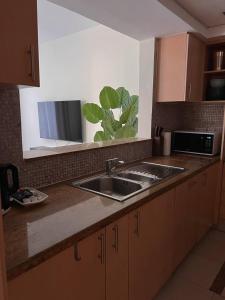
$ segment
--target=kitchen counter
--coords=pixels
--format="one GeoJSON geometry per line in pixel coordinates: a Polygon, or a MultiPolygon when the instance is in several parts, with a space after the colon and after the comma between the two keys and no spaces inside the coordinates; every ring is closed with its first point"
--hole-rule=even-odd
{"type": "Polygon", "coordinates": [[[147,161],[181,167],[185,167],[186,171],[172,178],[168,179],[133,197],[122,203],[117,201],[72,187],[70,182],[64,182],[41,189],[50,196],[45,202],[32,208],[24,208],[16,206],[3,218],[4,226],[6,250],[6,262],[8,279],[10,280],[44,261],[63,250],[71,246],[77,241],[87,236],[148,201],[153,198],[177,185],[215,163],[219,161],[219,157],[207,158],[183,155],[176,155],[169,157],[159,157],[149,158],[147,161]]]}

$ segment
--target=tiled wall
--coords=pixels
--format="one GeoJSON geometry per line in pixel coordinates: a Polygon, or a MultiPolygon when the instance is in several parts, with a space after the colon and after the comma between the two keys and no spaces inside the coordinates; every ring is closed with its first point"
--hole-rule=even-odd
{"type": "Polygon", "coordinates": [[[61,181],[90,174],[104,169],[104,163],[107,158],[118,157],[128,162],[146,158],[151,156],[151,140],[119,145],[98,149],[88,150],[74,153],[70,153],[48,157],[29,160],[23,160],[22,151],[21,125],[20,114],[19,93],[17,89],[0,89],[0,163],[10,162],[14,164],[19,168],[20,182],[22,186],[31,186],[38,187],[47,185],[61,181]]]}
{"type": "Polygon", "coordinates": [[[205,131],[222,132],[224,112],[224,104],[220,103],[219,104],[213,103],[198,103],[183,102],[179,103],[154,103],[153,108],[152,125],[156,124],[161,126],[169,130],[190,130],[205,131]]]}

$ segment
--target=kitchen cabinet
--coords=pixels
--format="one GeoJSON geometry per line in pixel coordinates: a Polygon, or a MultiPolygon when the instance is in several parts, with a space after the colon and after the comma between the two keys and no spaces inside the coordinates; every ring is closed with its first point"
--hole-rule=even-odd
{"type": "MultiPolygon", "coordinates": [[[[6,272],[5,261],[4,244],[3,227],[2,216],[1,212],[0,215],[0,253],[0,299],[3,300],[8,300],[7,293],[7,289],[6,272]]],[[[0,197],[0,213],[1,211],[1,195],[0,197]]]]}
{"type": "Polygon", "coordinates": [[[9,300],[38,300],[42,299],[67,300],[86,300],[90,299],[97,300],[105,300],[105,229],[103,229],[83,240],[73,247],[67,249],[36,267],[12,280],[8,282],[9,290],[9,300]]]}
{"type": "Polygon", "coordinates": [[[106,300],[128,300],[129,298],[128,292],[129,292],[128,286],[129,282],[128,280],[129,258],[129,254],[128,225],[128,215],[111,224],[106,227],[106,300]]]}
{"type": "Polygon", "coordinates": [[[146,203],[117,220],[46,261],[8,282],[9,300],[37,300],[41,299],[70,300],[146,300],[153,299],[161,288],[188,253],[204,235],[213,223],[214,202],[217,189],[220,163],[217,163],[180,184],[174,188],[152,199],[146,199],[146,203]]]}
{"type": "Polygon", "coordinates": [[[37,0],[28,0],[14,1],[10,0],[8,1],[1,1],[0,8],[0,26],[1,30],[0,41],[1,46],[0,49],[0,84],[26,85],[31,86],[39,86],[39,72],[38,49],[37,11],[37,0]]]}
{"type": "Polygon", "coordinates": [[[205,59],[205,44],[201,39],[190,33],[183,33],[181,34],[157,39],[156,56],[156,102],[197,101],[202,100],[204,67],[205,59]]]}
{"type": "Polygon", "coordinates": [[[128,215],[109,225],[105,228],[86,238],[80,241],[72,247],[55,256],[52,258],[9,282],[9,300],[31,300],[50,299],[59,300],[63,299],[68,300],[87,300],[91,299],[96,300],[128,300],[128,239],[128,215]]]}
{"type": "Polygon", "coordinates": [[[129,286],[130,290],[130,300],[142,300],[153,299],[153,298],[172,273],[173,234],[173,213],[175,190],[171,190],[156,198],[133,212],[129,216],[129,239],[130,266],[129,270],[130,280],[129,286]]]}
{"type": "Polygon", "coordinates": [[[174,245],[175,245],[173,257],[173,262],[174,268],[179,265],[188,253],[193,247],[207,232],[213,223],[214,217],[214,207],[217,190],[219,171],[219,162],[181,184],[176,187],[176,192],[174,210],[174,245]]]}
{"type": "Polygon", "coordinates": [[[195,244],[197,239],[197,228],[199,207],[198,190],[198,178],[195,176],[176,187],[175,199],[174,212],[174,242],[173,265],[175,269],[182,261],[195,244]]]}
{"type": "Polygon", "coordinates": [[[225,219],[225,164],[223,164],[223,168],[222,181],[222,186],[221,197],[220,212],[220,222],[223,223],[224,223],[225,219]]]}

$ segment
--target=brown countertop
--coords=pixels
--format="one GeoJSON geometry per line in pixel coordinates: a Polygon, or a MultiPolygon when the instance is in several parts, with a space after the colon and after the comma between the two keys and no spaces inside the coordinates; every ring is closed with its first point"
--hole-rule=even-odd
{"type": "Polygon", "coordinates": [[[5,236],[7,273],[9,281],[24,272],[44,261],[53,255],[74,244],[75,240],[79,240],[110,223],[114,220],[134,209],[153,198],[171,188],[218,161],[220,157],[206,158],[183,155],[176,155],[168,158],[164,157],[156,157],[148,159],[148,161],[183,167],[188,170],[170,179],[168,179],[133,197],[124,202],[118,202],[111,199],[80,190],[71,186],[66,182],[60,183],[41,189],[50,196],[44,203],[32,208],[24,208],[16,206],[3,218],[5,236]]]}

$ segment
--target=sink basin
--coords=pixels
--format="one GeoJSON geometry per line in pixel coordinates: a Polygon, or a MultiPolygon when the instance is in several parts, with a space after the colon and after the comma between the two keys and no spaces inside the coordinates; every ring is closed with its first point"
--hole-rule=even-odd
{"type": "Polygon", "coordinates": [[[83,181],[80,183],[73,183],[74,186],[86,190],[102,195],[107,196],[111,198],[119,201],[123,201],[127,199],[135,194],[143,188],[141,184],[120,178],[112,176],[99,176],[101,177],[97,177],[87,180],[83,181]]]}
{"type": "Polygon", "coordinates": [[[177,175],[185,171],[184,167],[182,168],[152,163],[144,162],[139,164],[132,167],[126,169],[118,173],[111,176],[106,175],[102,175],[91,178],[78,182],[71,183],[73,186],[78,188],[92,192],[97,194],[102,195],[121,202],[126,200],[131,197],[159,183],[163,180],[177,175]]]}

